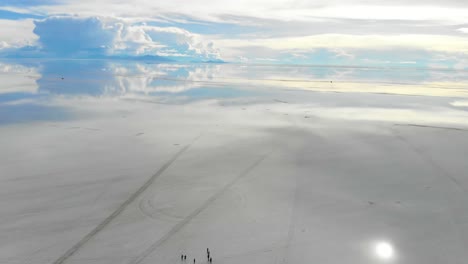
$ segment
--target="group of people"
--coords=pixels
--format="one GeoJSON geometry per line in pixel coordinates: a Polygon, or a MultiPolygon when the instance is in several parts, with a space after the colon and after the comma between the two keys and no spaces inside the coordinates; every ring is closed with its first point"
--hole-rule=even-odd
{"type": "MultiPolygon", "coordinates": [[[[211,257],[209,248],[207,248],[207,259],[208,263],[212,263],[212,257],[211,257]]],[[[184,261],[186,261],[187,257],[187,255],[182,254],[181,256],[181,260],[184,261]]],[[[194,257],[193,262],[194,264],[196,263],[196,259],[194,257]]]]}

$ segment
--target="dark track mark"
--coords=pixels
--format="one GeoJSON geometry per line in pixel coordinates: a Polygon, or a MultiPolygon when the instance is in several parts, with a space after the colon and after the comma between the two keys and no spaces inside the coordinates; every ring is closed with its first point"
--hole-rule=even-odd
{"type": "Polygon", "coordinates": [[[135,259],[131,264],[139,264],[155,250],[169,239],[187,224],[194,218],[200,214],[203,211],[212,203],[216,200],[227,190],[235,184],[242,178],[246,176],[264,160],[271,154],[269,153],[262,156],[258,159],[252,164],[240,173],[237,177],[232,180],[207,200],[199,207],[177,224],[167,233],[162,237],[151,245],[146,249],[137,257],[135,259]]]}
{"type": "Polygon", "coordinates": [[[299,194],[298,187],[298,180],[296,175],[294,178],[294,196],[293,201],[292,208],[289,221],[287,237],[283,250],[284,250],[283,256],[282,263],[287,263],[290,255],[289,249],[294,236],[294,232],[296,228],[297,208],[299,194]]]}
{"type": "Polygon", "coordinates": [[[433,160],[431,156],[426,154],[419,148],[413,144],[404,137],[401,135],[396,131],[392,129],[392,133],[394,134],[396,138],[403,142],[415,153],[425,162],[429,164],[432,168],[433,168],[440,173],[437,174],[440,175],[446,178],[452,182],[456,188],[458,188],[461,192],[466,193],[467,191],[463,186],[460,181],[435,161],[433,160]]]}
{"type": "Polygon", "coordinates": [[[432,126],[427,125],[409,124],[393,124],[396,126],[406,126],[417,127],[426,128],[441,129],[450,130],[463,131],[468,132],[468,129],[459,128],[451,127],[432,126]]]}
{"type": "Polygon", "coordinates": [[[144,134],[145,133],[139,133],[135,134],[135,136],[140,136],[144,134]]]}
{"type": "Polygon", "coordinates": [[[137,102],[149,103],[153,104],[170,105],[170,103],[160,101],[156,101],[147,99],[137,99],[123,98],[125,99],[121,99],[121,100],[137,102]]]}
{"type": "Polygon", "coordinates": [[[154,174],[135,192],[125,201],[110,215],[105,219],[89,233],[85,236],[77,243],[68,250],[52,264],[62,264],[82,247],[86,243],[109,224],[109,223],[124,211],[126,207],[130,204],[148,188],[163,172],[168,169],[170,165],[176,161],[199,137],[197,137],[193,142],[187,145],[179,151],[168,161],[154,174]]]}
{"type": "Polygon", "coordinates": [[[273,100],[280,103],[289,104],[289,102],[276,99],[273,100]]]}
{"type": "Polygon", "coordinates": [[[94,128],[87,128],[85,127],[84,129],[92,131],[100,131],[100,129],[94,128]]]}

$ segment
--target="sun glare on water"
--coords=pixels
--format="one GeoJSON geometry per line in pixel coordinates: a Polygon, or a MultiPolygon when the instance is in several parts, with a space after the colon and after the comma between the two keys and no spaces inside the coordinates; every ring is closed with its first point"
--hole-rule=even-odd
{"type": "Polygon", "coordinates": [[[395,254],[394,249],[391,243],[384,241],[380,241],[375,244],[374,250],[375,254],[379,259],[386,260],[390,260],[395,257],[394,256],[395,254]]]}

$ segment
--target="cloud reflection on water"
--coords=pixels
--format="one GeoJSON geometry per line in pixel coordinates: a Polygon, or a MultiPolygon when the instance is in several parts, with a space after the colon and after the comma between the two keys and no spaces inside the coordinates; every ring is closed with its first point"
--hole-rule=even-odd
{"type": "Polygon", "coordinates": [[[51,119],[64,118],[70,115],[59,115],[60,109],[50,111],[42,107],[54,107],[54,102],[60,99],[60,107],[67,108],[63,102],[69,100],[71,105],[90,97],[97,99],[103,98],[127,99],[165,103],[187,103],[203,100],[244,100],[261,102],[278,100],[296,102],[299,110],[309,106],[311,111],[325,118],[376,120],[386,121],[391,120],[400,122],[408,119],[441,121],[447,114],[454,117],[453,122],[463,119],[465,109],[461,103],[468,95],[468,77],[463,72],[422,69],[402,69],[300,66],[218,64],[153,64],[141,62],[94,60],[45,60],[43,61],[8,61],[0,64],[0,104],[4,113],[8,113],[8,122],[14,122],[16,115],[18,120],[47,120],[49,115],[51,119]],[[438,118],[429,118],[434,111],[442,113],[438,118]],[[38,115],[41,111],[45,115],[38,115]]]}

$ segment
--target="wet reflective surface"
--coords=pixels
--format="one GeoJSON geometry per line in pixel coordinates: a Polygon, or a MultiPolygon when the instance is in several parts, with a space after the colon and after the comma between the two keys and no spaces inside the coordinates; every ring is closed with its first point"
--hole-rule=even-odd
{"type": "MultiPolygon", "coordinates": [[[[24,121],[55,120],[71,118],[69,110],[64,104],[69,100],[73,109],[77,107],[76,100],[86,101],[104,99],[150,101],[154,103],[169,104],[186,104],[199,101],[214,100],[228,104],[235,102],[288,103],[287,99],[300,104],[307,103],[316,107],[325,107],[329,110],[337,109],[351,111],[364,108],[391,113],[401,111],[429,111],[429,108],[438,107],[447,113],[454,109],[451,118],[462,117],[468,106],[468,78],[465,72],[442,70],[391,68],[365,68],[302,66],[215,64],[154,64],[139,62],[129,62],[90,60],[69,60],[25,61],[4,61],[0,63],[0,78],[2,85],[0,92],[0,99],[2,109],[5,114],[1,115],[0,123],[15,123],[24,121]],[[60,99],[60,104],[53,102],[60,99]],[[35,114],[29,116],[25,112],[35,114]]],[[[464,125],[463,119],[456,119],[454,124],[464,125]]],[[[361,115],[363,111],[359,111],[353,114],[361,115]]],[[[445,117],[440,121],[448,122],[445,117]]],[[[378,120],[385,117],[374,117],[378,120]]]]}
{"type": "Polygon", "coordinates": [[[142,62],[85,60],[65,61],[24,61],[0,61],[0,263],[180,263],[180,253],[205,264],[204,250],[209,246],[215,263],[465,263],[468,243],[468,74],[447,70],[219,64],[151,64],[142,62]]]}

